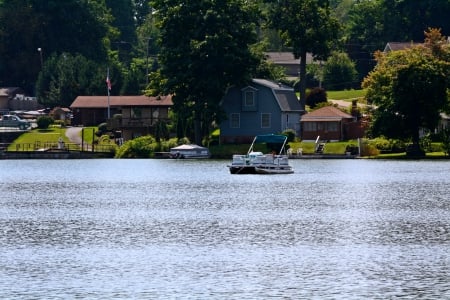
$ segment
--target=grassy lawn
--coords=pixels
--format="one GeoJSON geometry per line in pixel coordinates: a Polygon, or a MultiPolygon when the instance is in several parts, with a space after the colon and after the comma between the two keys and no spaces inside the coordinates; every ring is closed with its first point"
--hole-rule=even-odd
{"type": "MultiPolygon", "coordinates": [[[[215,157],[226,158],[230,158],[234,154],[246,154],[250,145],[248,144],[234,145],[229,144],[225,145],[215,145],[209,147],[211,152],[215,157]]],[[[351,141],[335,142],[326,143],[324,151],[324,154],[345,154],[346,147],[349,145],[357,145],[357,140],[349,140],[351,141]]],[[[302,149],[302,154],[314,154],[315,148],[315,142],[290,142],[289,145],[295,155],[298,149],[302,149]]],[[[270,152],[266,149],[258,148],[257,149],[255,145],[255,149],[266,153],[270,152]]]]}
{"type": "Polygon", "coordinates": [[[349,100],[356,98],[364,97],[366,92],[365,90],[346,90],[342,91],[327,91],[327,93],[328,99],[337,100],[349,100]]]}
{"type": "Polygon", "coordinates": [[[71,143],[65,135],[65,128],[58,127],[50,127],[47,129],[33,129],[28,132],[22,134],[8,147],[8,151],[21,151],[33,150],[36,148],[40,148],[47,144],[57,144],[60,137],[62,138],[65,143],[71,143]]]}
{"type": "MultiPolygon", "coordinates": [[[[376,155],[378,156],[371,157],[369,158],[384,159],[412,159],[406,155],[406,151],[402,153],[380,154],[376,155]]],[[[427,152],[425,158],[426,159],[448,159],[449,157],[450,156],[446,156],[444,152],[427,152]]]]}
{"type": "MultiPolygon", "coordinates": [[[[359,144],[356,140],[349,140],[351,141],[333,142],[325,143],[324,154],[339,154],[343,155],[346,151],[346,147],[351,145],[356,146],[359,144]]],[[[315,142],[307,142],[301,141],[303,142],[290,142],[289,144],[292,149],[293,149],[293,153],[296,153],[297,149],[302,149],[302,153],[305,154],[314,154],[315,150],[315,142]]]]}
{"type": "MultiPolygon", "coordinates": [[[[68,138],[65,134],[67,128],[62,128],[59,126],[52,126],[47,129],[34,129],[22,134],[8,147],[7,151],[31,151],[42,148],[47,148],[52,145],[57,145],[58,141],[61,136],[66,146],[69,146],[71,150],[75,150],[79,149],[78,145],[73,144],[68,138]]],[[[90,143],[93,139],[94,133],[97,127],[90,127],[84,129],[84,140],[90,143]]]]}

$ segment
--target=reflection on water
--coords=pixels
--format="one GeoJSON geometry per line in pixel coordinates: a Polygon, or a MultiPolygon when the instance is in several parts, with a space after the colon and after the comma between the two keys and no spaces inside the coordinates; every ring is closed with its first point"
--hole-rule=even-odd
{"type": "Polygon", "coordinates": [[[229,175],[226,167],[227,161],[113,160],[107,160],[0,161],[0,297],[9,299],[64,298],[116,299],[133,298],[252,299],[257,298],[380,299],[393,298],[435,299],[450,298],[450,200],[450,161],[293,160],[296,173],[289,175],[229,175]]]}

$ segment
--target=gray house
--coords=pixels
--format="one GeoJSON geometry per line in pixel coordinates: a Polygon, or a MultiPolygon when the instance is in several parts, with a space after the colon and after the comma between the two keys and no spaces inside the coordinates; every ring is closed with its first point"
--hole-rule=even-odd
{"type": "Polygon", "coordinates": [[[252,141],[255,135],[265,134],[280,133],[287,129],[291,129],[295,131],[298,136],[300,133],[300,117],[303,112],[293,88],[264,79],[253,79],[246,87],[232,87],[228,90],[221,103],[223,109],[226,114],[227,119],[220,123],[221,143],[247,143],[252,141]]]}

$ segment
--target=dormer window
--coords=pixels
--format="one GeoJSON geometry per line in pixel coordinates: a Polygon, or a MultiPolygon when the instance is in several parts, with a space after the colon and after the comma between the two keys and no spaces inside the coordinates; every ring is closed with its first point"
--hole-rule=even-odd
{"type": "Polygon", "coordinates": [[[249,106],[254,107],[255,105],[255,95],[254,91],[249,90],[244,92],[244,104],[245,106],[249,106]]]}
{"type": "Polygon", "coordinates": [[[252,87],[249,86],[241,90],[242,100],[242,111],[257,111],[257,104],[258,90],[252,87]]]}

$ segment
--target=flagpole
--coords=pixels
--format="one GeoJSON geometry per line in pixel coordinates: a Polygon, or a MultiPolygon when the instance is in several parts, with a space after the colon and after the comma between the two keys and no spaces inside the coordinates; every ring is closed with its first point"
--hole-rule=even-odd
{"type": "Polygon", "coordinates": [[[107,84],[107,96],[108,96],[107,98],[108,102],[107,111],[107,115],[108,121],[110,118],[110,87],[111,87],[109,75],[109,66],[107,69],[107,80],[106,78],[107,84]]]}

